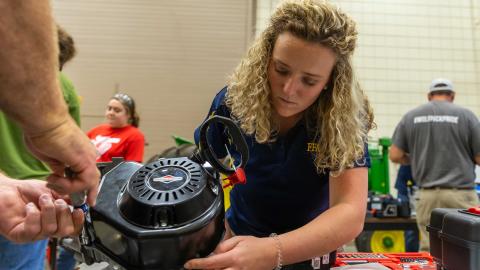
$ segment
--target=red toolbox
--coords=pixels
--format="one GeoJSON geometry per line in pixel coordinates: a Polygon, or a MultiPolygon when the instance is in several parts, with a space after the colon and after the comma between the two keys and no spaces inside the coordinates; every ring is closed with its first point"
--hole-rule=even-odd
{"type": "Polygon", "coordinates": [[[446,214],[443,219],[442,230],[438,233],[441,240],[442,258],[442,266],[447,270],[480,270],[480,208],[471,208],[467,210],[458,210],[454,212],[446,214]]]}
{"type": "Polygon", "coordinates": [[[378,263],[393,270],[402,270],[406,269],[413,270],[436,270],[437,268],[435,263],[429,253],[425,252],[409,252],[405,253],[338,253],[337,256],[335,266],[357,265],[367,263],[378,263]]]}

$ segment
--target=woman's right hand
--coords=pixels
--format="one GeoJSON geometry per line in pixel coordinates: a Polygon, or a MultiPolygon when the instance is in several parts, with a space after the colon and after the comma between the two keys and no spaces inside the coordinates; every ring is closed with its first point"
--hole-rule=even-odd
{"type": "Polygon", "coordinates": [[[272,237],[259,238],[251,236],[235,236],[220,243],[210,257],[189,260],[184,266],[187,269],[217,269],[240,270],[270,270],[276,268],[277,258],[277,250],[275,241],[272,237]]]}

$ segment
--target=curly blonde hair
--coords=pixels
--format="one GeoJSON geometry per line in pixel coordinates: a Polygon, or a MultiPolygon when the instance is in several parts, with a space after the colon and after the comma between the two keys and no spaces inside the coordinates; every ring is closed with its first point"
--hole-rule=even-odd
{"type": "Polygon", "coordinates": [[[267,69],[277,37],[282,33],[287,32],[306,41],[322,45],[333,50],[336,55],[336,63],[334,67],[326,90],[322,91],[318,99],[306,110],[304,114],[309,132],[313,132],[318,148],[315,157],[315,165],[318,172],[323,172],[327,169],[338,173],[353,166],[353,162],[364,155],[364,144],[369,130],[373,125],[373,113],[367,98],[354,75],[351,58],[356,46],[357,34],[355,22],[348,16],[336,7],[324,1],[316,0],[300,0],[298,1],[285,1],[278,7],[271,17],[268,25],[250,48],[232,75],[229,82],[226,103],[232,112],[232,116],[239,120],[242,130],[247,134],[254,135],[257,142],[266,143],[274,140],[277,133],[276,126],[272,119],[272,106],[270,98],[271,92],[267,75],[267,69]]]}

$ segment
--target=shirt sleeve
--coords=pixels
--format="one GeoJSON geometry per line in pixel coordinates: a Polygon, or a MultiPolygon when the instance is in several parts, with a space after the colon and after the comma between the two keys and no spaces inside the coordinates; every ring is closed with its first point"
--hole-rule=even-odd
{"type": "Polygon", "coordinates": [[[125,154],[124,159],[128,161],[135,161],[141,163],[143,162],[144,149],[145,141],[143,134],[139,133],[134,136],[128,143],[125,150],[125,154]]]}
{"type": "Polygon", "coordinates": [[[402,150],[407,153],[409,153],[408,145],[407,140],[405,122],[405,118],[402,118],[402,119],[399,123],[395,129],[392,139],[392,143],[396,146],[402,150]]]}
{"type": "Polygon", "coordinates": [[[355,168],[360,167],[365,167],[370,168],[371,166],[371,162],[369,153],[368,148],[368,144],[369,143],[365,142],[364,147],[364,153],[363,157],[354,161],[354,166],[355,168]]]}
{"type": "Polygon", "coordinates": [[[59,76],[60,82],[60,83],[64,98],[65,102],[67,103],[70,116],[74,119],[78,126],[80,126],[80,104],[78,96],[75,90],[72,82],[62,73],[61,72],[59,76]]]}
{"type": "Polygon", "coordinates": [[[480,155],[480,122],[476,116],[475,116],[472,111],[470,118],[471,124],[471,129],[472,131],[470,136],[471,142],[471,148],[474,156],[473,158],[478,155],[480,155]]]}

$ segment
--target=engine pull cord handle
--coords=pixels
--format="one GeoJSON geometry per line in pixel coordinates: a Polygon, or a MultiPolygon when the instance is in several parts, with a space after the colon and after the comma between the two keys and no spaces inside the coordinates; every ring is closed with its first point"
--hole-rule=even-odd
{"type": "Polygon", "coordinates": [[[237,168],[235,172],[232,174],[223,179],[223,180],[228,181],[227,183],[223,185],[223,188],[226,188],[232,186],[236,184],[245,184],[246,182],[246,177],[245,172],[243,168],[237,168]]]}
{"type": "MultiPolygon", "coordinates": [[[[249,153],[247,144],[244,138],[240,129],[233,120],[229,118],[215,115],[206,120],[200,127],[199,146],[199,153],[203,160],[208,162],[216,169],[221,173],[228,175],[230,177],[234,178],[237,171],[241,170],[242,171],[247,162],[249,157],[249,153]],[[207,136],[207,131],[210,125],[215,123],[219,123],[224,125],[228,130],[232,143],[240,154],[241,155],[240,164],[238,164],[238,168],[233,168],[227,167],[219,161],[211,146],[208,141],[207,136]]],[[[242,177],[239,172],[237,178],[242,177]]],[[[243,171],[243,178],[245,174],[243,171]]]]}
{"type": "Polygon", "coordinates": [[[246,182],[246,177],[245,172],[242,167],[238,167],[238,168],[235,166],[234,161],[228,149],[227,145],[225,145],[226,151],[227,151],[230,162],[234,170],[234,173],[230,175],[223,179],[221,180],[225,181],[229,181],[227,183],[223,185],[223,189],[234,185],[239,183],[241,184],[245,184],[246,182]]]}

